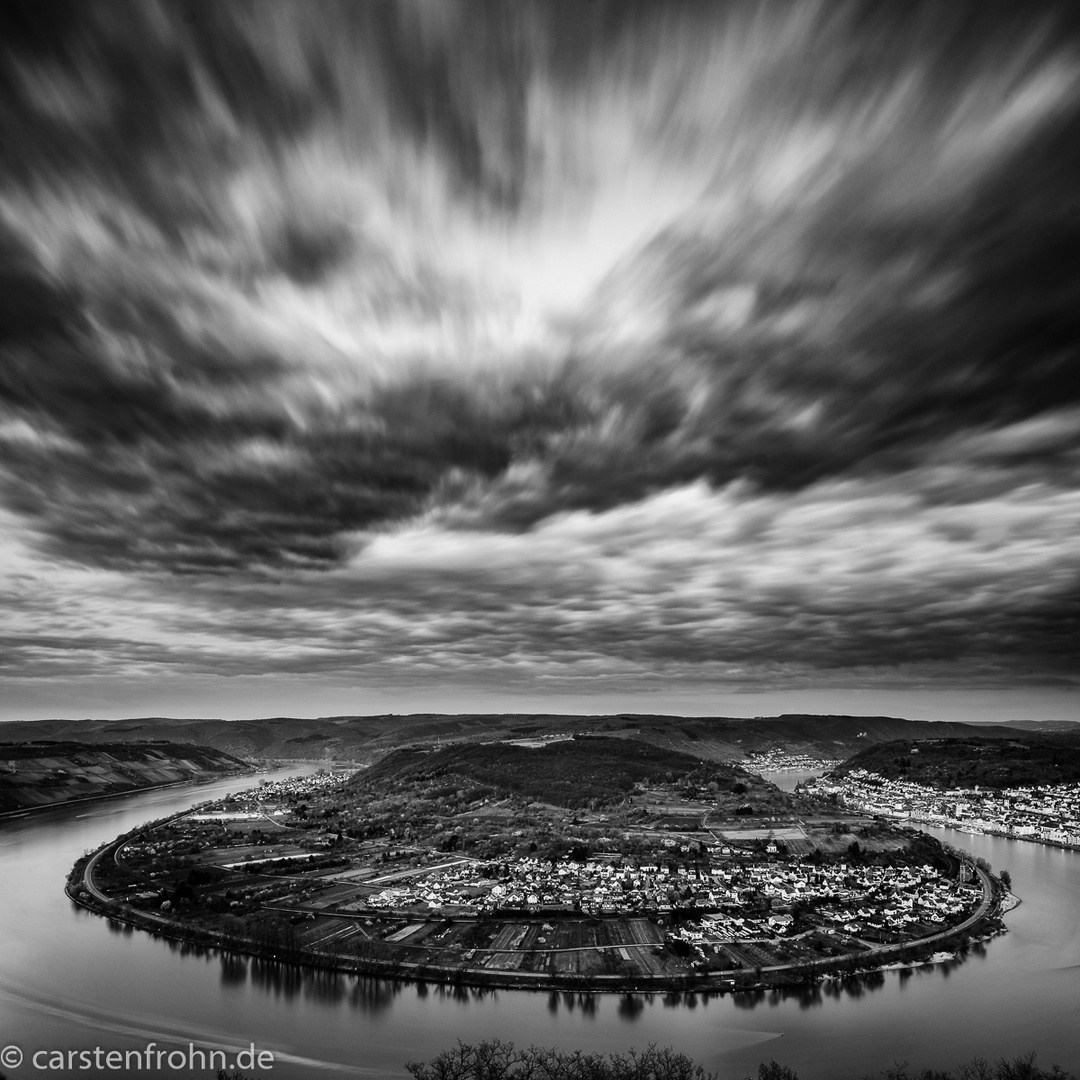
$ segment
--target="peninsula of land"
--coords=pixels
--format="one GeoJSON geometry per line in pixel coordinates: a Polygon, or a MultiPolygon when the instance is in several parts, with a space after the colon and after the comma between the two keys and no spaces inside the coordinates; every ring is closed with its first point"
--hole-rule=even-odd
{"type": "Polygon", "coordinates": [[[799,795],[788,794],[742,767],[627,737],[546,731],[510,740],[415,745],[390,752],[370,768],[263,784],[248,792],[136,830],[80,861],[69,880],[68,893],[78,902],[113,918],[186,940],[300,963],[451,983],[607,990],[705,987],[726,990],[803,983],[888,963],[920,963],[1002,929],[998,916],[1007,894],[993,874],[921,833],[847,812],[829,812],[799,795]]]}

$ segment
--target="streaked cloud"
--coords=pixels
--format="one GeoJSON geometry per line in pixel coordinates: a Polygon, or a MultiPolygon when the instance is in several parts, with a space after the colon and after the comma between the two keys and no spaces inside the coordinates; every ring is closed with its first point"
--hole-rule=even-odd
{"type": "Polygon", "coordinates": [[[1068,684],[1077,625],[1080,282],[1080,28],[1070,5],[767,5],[362,3],[91,3],[10,7],[0,78],[0,516],[5,680],[133,679],[358,678],[385,690],[435,682],[581,694],[583,681],[621,692],[676,684],[743,690],[924,685],[954,688],[1068,684]]]}

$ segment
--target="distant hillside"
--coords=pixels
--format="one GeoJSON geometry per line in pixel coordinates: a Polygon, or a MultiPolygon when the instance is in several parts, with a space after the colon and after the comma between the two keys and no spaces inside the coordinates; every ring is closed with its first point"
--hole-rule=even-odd
{"type": "Polygon", "coordinates": [[[905,740],[869,747],[845,761],[834,773],[842,775],[860,767],[889,779],[902,779],[943,788],[980,786],[990,788],[1072,782],[1080,780],[1080,733],[1066,732],[1038,736],[1024,735],[1007,739],[955,738],[916,742],[905,740]]]}
{"type": "Polygon", "coordinates": [[[459,743],[437,750],[403,749],[390,753],[375,766],[357,775],[353,782],[366,787],[387,785],[398,791],[413,783],[451,783],[488,788],[499,797],[513,796],[576,809],[591,802],[599,806],[625,799],[638,783],[658,783],[693,776],[702,784],[716,782],[717,789],[730,791],[738,785],[744,793],[751,776],[736,766],[703,761],[685,753],[662,749],[636,740],[599,736],[585,736],[535,747],[500,744],[459,743]]]}
{"type": "Polygon", "coordinates": [[[884,716],[866,717],[790,714],[770,718],[686,717],[644,714],[619,714],[594,716],[542,714],[388,714],[376,716],[305,719],[283,717],[240,721],[214,719],[146,718],[118,720],[57,720],[0,723],[0,740],[69,739],[91,742],[166,740],[210,746],[234,756],[254,760],[300,760],[373,762],[389,751],[406,744],[432,746],[451,741],[496,742],[558,733],[598,734],[634,740],[716,761],[741,762],[747,755],[775,749],[821,757],[845,758],[869,745],[895,740],[969,737],[1002,738],[1021,733],[1005,726],[925,722],[884,716]]]}
{"type": "Polygon", "coordinates": [[[1080,721],[1070,720],[1022,720],[1009,722],[1005,726],[1031,733],[1049,733],[1053,732],[1074,733],[1080,733],[1080,721]]]}
{"type": "Polygon", "coordinates": [[[244,762],[211,747],[162,743],[143,744],[115,743],[91,744],[67,741],[12,744],[0,744],[0,813],[52,806],[75,800],[125,793],[164,784],[209,778],[247,768],[244,762]]]}

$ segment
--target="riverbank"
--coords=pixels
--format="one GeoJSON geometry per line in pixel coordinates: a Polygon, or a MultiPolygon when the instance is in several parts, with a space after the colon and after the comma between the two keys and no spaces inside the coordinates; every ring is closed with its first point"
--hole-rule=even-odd
{"type": "Polygon", "coordinates": [[[217,782],[256,773],[260,767],[250,766],[246,769],[210,774],[194,778],[171,781],[131,788],[125,790],[78,797],[17,810],[0,812],[0,821],[24,818],[50,811],[61,810],[85,804],[93,804],[176,788],[204,786],[217,782]]]}
{"type": "Polygon", "coordinates": [[[912,816],[909,820],[917,824],[930,826],[936,828],[945,828],[973,836],[990,836],[1008,840],[1080,852],[1080,844],[1036,836],[1018,835],[1005,829],[983,828],[973,828],[968,824],[947,819],[912,816]]]}

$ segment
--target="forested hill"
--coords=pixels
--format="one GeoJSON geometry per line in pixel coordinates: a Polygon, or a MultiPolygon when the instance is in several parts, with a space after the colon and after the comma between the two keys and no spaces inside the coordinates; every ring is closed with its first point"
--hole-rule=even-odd
{"type": "Polygon", "coordinates": [[[1037,736],[1022,736],[1005,739],[957,738],[918,741],[902,740],[869,747],[845,761],[833,773],[843,775],[856,768],[872,771],[888,779],[901,779],[943,788],[976,786],[998,788],[1080,781],[1080,733],[1063,732],[1037,736]]]}
{"type": "Polygon", "coordinates": [[[241,720],[163,718],[12,721],[0,723],[0,741],[63,739],[97,743],[160,740],[209,746],[246,759],[371,762],[403,744],[433,746],[450,741],[492,742],[564,734],[601,735],[631,739],[717,761],[739,762],[750,754],[773,750],[836,759],[846,758],[866,746],[891,740],[976,737],[1003,738],[1026,733],[1003,726],[921,721],[885,716],[790,714],[773,717],[690,717],[650,714],[563,715],[559,714],[470,714],[466,713],[322,717],[313,719],[287,717],[241,720]]]}
{"type": "Polygon", "coordinates": [[[0,744],[0,813],[40,808],[77,800],[125,793],[159,785],[210,778],[250,768],[244,762],[211,747],[167,743],[106,743],[93,745],[69,741],[13,744],[0,744]]]}
{"type": "Polygon", "coordinates": [[[463,785],[486,788],[496,797],[514,796],[571,808],[619,802],[633,792],[635,783],[659,783],[689,779],[702,786],[715,783],[717,793],[737,791],[744,800],[751,788],[772,786],[736,766],[701,760],[679,751],[665,750],[636,740],[598,736],[585,736],[534,747],[497,743],[458,743],[437,750],[405,749],[394,751],[353,779],[355,783],[400,791],[414,785],[463,785]]]}

